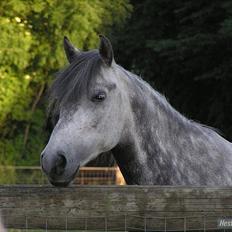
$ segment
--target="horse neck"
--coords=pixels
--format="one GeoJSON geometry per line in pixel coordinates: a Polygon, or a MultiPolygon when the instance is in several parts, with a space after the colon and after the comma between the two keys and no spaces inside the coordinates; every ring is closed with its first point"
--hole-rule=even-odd
{"type": "Polygon", "coordinates": [[[125,125],[122,137],[118,145],[113,149],[113,153],[118,164],[128,184],[169,184],[170,179],[168,175],[172,166],[172,157],[170,157],[177,134],[185,133],[185,129],[189,121],[171,107],[164,97],[154,90],[146,83],[134,75],[127,72],[130,114],[125,125]]]}

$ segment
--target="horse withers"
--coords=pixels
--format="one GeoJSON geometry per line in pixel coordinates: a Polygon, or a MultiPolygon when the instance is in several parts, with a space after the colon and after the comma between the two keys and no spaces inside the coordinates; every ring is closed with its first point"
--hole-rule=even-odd
{"type": "Polygon", "coordinates": [[[165,98],[140,78],[115,63],[111,43],[106,37],[100,35],[100,45],[98,50],[83,52],[74,47],[65,36],[64,41],[64,47],[69,65],[59,72],[50,89],[50,108],[55,121],[55,125],[48,143],[41,155],[41,164],[51,183],[56,186],[67,186],[74,178],[79,168],[102,153],[108,151],[112,152],[128,184],[159,185],[196,185],[225,186],[232,185],[232,144],[219,135],[215,130],[187,119],[173,108],[165,98]]]}

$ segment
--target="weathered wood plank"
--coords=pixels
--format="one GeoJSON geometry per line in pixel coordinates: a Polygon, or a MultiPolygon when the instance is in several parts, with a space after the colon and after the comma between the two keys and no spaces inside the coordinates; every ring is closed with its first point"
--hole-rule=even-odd
{"type": "Polygon", "coordinates": [[[185,223],[186,229],[199,229],[204,227],[204,225],[208,228],[217,228],[217,218],[224,216],[232,216],[232,188],[181,187],[141,186],[80,186],[65,188],[56,188],[48,186],[0,186],[0,208],[6,226],[10,228],[31,228],[66,229],[64,228],[82,230],[86,229],[97,230],[125,230],[125,223],[128,229],[138,228],[143,229],[145,225],[148,230],[164,230],[165,219],[166,221],[166,229],[182,230],[185,223]]]}

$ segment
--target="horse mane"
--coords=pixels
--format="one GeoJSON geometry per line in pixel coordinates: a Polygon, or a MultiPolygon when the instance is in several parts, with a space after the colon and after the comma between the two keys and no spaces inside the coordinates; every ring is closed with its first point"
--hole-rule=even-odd
{"type": "Polygon", "coordinates": [[[171,105],[166,97],[151,86],[148,82],[144,81],[142,77],[130,72],[122,67],[120,66],[119,65],[120,70],[133,82],[134,86],[138,87],[135,91],[136,93],[141,95],[140,97],[141,99],[144,92],[150,91],[151,94],[152,92],[153,100],[156,99],[155,101],[155,105],[158,106],[168,112],[169,112],[169,116],[172,117],[175,122],[178,122],[187,127],[189,128],[187,129],[193,128],[212,134],[216,134],[221,136],[224,137],[224,135],[220,130],[210,126],[202,124],[200,122],[190,119],[183,114],[178,111],[171,105]]]}

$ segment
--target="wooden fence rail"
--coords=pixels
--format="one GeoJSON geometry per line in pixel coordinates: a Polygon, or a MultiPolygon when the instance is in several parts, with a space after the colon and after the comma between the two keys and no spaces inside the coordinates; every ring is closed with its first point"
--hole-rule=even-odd
{"type": "Polygon", "coordinates": [[[201,229],[207,231],[213,228],[217,228],[217,219],[223,217],[232,217],[232,188],[180,187],[138,186],[80,186],[65,188],[58,188],[47,186],[0,186],[0,209],[6,227],[11,228],[35,228],[58,229],[99,230],[103,231],[118,230],[128,230],[139,229],[145,231],[151,230],[156,231],[181,230],[185,231],[197,229],[201,229]]]}

